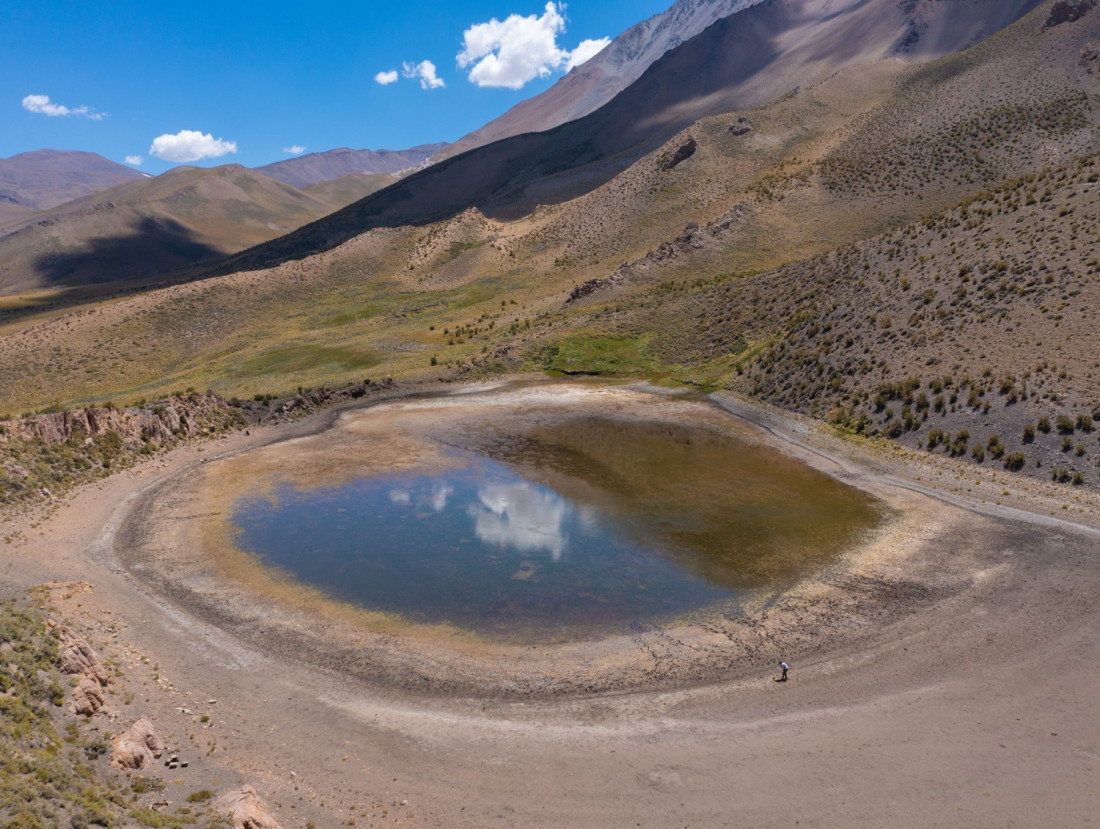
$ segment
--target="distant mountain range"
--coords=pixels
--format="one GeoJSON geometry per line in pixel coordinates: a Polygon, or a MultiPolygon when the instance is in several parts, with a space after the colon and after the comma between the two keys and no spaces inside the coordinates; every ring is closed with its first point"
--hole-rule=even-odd
{"type": "MultiPolygon", "coordinates": [[[[45,149],[16,155],[7,159],[0,159],[0,204],[10,203],[34,210],[44,210],[116,185],[145,178],[144,174],[124,165],[113,162],[94,153],[45,149]]],[[[0,213],[0,223],[5,218],[0,213]]]]}
{"type": "Polygon", "coordinates": [[[319,218],[396,180],[389,174],[352,175],[301,190],[238,164],[207,168],[180,166],[158,176],[132,181],[36,213],[26,209],[0,228],[0,288],[7,291],[162,277],[195,264],[219,258],[283,234],[319,218]]]}
{"type": "Polygon", "coordinates": [[[340,149],[293,158],[253,170],[234,164],[208,168],[179,166],[155,178],[92,153],[40,150],[0,160],[0,291],[9,291],[108,281],[146,279],[219,258],[286,233],[397,181],[401,172],[417,166],[448,145],[434,144],[401,151],[340,149]]]}
{"type": "Polygon", "coordinates": [[[417,166],[432,156],[441,152],[449,145],[441,143],[413,147],[406,150],[360,150],[341,148],[324,152],[312,153],[262,166],[254,169],[275,179],[299,188],[330,181],[351,174],[395,174],[417,166]]]}

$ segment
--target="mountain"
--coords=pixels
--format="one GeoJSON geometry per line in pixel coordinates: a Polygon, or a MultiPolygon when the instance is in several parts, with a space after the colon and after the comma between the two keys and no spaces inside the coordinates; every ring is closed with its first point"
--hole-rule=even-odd
{"type": "Polygon", "coordinates": [[[393,174],[415,167],[447,147],[444,143],[417,146],[406,150],[358,150],[343,148],[317,153],[313,153],[255,168],[259,173],[299,188],[334,180],[343,176],[353,174],[393,174]]]}
{"type": "Polygon", "coordinates": [[[38,210],[42,210],[128,182],[146,178],[142,173],[93,153],[72,151],[38,150],[0,159],[0,202],[7,202],[38,210]]]}
{"type": "Polygon", "coordinates": [[[37,212],[32,208],[6,201],[0,200],[0,233],[6,226],[18,223],[28,218],[37,212]]]}
{"type": "Polygon", "coordinates": [[[468,150],[522,133],[545,131],[588,114],[602,106],[637,79],[650,65],[667,52],[695,36],[717,21],[758,3],[763,0],[678,0],[669,9],[626,30],[595,56],[572,70],[549,89],[514,106],[503,115],[462,138],[439,153],[440,159],[457,155],[468,150]]]}
{"type": "Polygon", "coordinates": [[[335,214],[220,265],[219,272],[262,267],[334,247],[372,228],[436,222],[473,206],[493,219],[515,220],[541,205],[561,203],[599,187],[691,123],[708,115],[757,107],[819,81],[846,67],[885,59],[926,60],[959,51],[990,36],[1040,4],[1036,0],[769,0],[726,17],[654,62],[639,79],[597,111],[546,132],[517,135],[442,161],[335,214]]]}
{"type": "Polygon", "coordinates": [[[50,286],[151,278],[206,260],[214,259],[277,236],[329,212],[342,202],[307,195],[294,188],[236,164],[211,168],[177,167],[157,177],[144,178],[34,214],[0,234],[0,290],[9,291],[50,286]]]}
{"type": "Polygon", "coordinates": [[[398,181],[400,177],[394,174],[384,173],[352,173],[341,177],[302,188],[302,192],[322,202],[333,205],[333,209],[353,203],[398,181]]]}

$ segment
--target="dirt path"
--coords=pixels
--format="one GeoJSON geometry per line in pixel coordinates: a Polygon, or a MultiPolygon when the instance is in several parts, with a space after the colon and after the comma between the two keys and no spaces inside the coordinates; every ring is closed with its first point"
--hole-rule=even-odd
{"type": "MultiPolygon", "coordinates": [[[[995,826],[1082,825],[1100,813],[1100,719],[1097,715],[1100,535],[1052,516],[1045,500],[1036,519],[982,499],[983,489],[958,493],[953,479],[931,466],[916,468],[836,442],[805,425],[756,409],[753,417],[819,464],[906,503],[920,519],[902,555],[880,557],[824,596],[876,596],[875,604],[840,604],[821,616],[822,596],[803,595],[758,615],[733,664],[698,681],[671,680],[661,689],[632,690],[628,682],[602,693],[529,698],[481,693],[416,693],[331,671],[249,641],[248,631],[227,632],[217,618],[168,604],[119,568],[112,539],[146,488],[176,477],[216,455],[229,455],[317,427],[307,422],[185,449],[76,493],[43,522],[14,518],[4,533],[19,533],[5,549],[3,579],[15,588],[56,580],[51,599],[122,671],[110,706],[122,722],[146,713],[193,761],[185,776],[169,778],[168,798],[180,803],[194,789],[251,781],[285,826],[383,825],[446,826],[995,826]],[[789,683],[772,682],[779,657],[793,666],[789,683]]],[[[692,641],[658,641],[670,654],[694,647],[692,641]]]]}

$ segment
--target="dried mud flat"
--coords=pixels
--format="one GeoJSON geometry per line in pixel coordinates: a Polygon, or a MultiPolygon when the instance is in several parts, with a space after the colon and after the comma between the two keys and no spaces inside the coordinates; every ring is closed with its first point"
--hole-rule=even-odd
{"type": "MultiPolygon", "coordinates": [[[[368,417],[349,411],[177,453],[78,493],[38,527],[22,527],[5,575],[17,586],[60,579],[93,585],[57,599],[76,624],[99,630],[106,613],[113,621],[104,649],[144,655],[156,665],[155,679],[133,658],[134,716],[148,712],[167,729],[194,733],[196,700],[218,699],[200,737],[217,746],[195,765],[194,780],[254,783],[286,826],[400,823],[431,826],[636,825],[1026,825],[1087,822],[1099,808],[1100,729],[1096,699],[1100,535],[1093,510],[1079,524],[962,500],[883,456],[868,457],[810,427],[721,397],[711,407],[647,388],[536,384],[382,404],[368,417]],[[545,401],[601,406],[624,416],[640,404],[748,428],[719,405],[766,426],[757,436],[875,495],[893,507],[895,517],[833,570],[743,614],[599,641],[541,648],[489,645],[444,629],[415,635],[332,607],[209,552],[218,542],[202,529],[233,488],[212,485],[275,463],[307,478],[313,435],[362,440],[380,416],[403,423],[487,418],[493,406],[532,410],[545,401]],[[793,666],[789,683],[772,682],[781,657],[793,666]]],[[[373,452],[372,463],[400,465],[425,447],[413,440],[373,452]]]]}

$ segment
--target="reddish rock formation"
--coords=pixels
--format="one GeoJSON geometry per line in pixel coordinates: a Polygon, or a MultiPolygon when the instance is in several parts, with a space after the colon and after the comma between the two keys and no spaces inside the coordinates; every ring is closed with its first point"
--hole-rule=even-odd
{"type": "Polygon", "coordinates": [[[74,675],[80,675],[94,680],[105,687],[109,681],[105,670],[99,661],[97,656],[85,640],[74,635],[66,628],[62,627],[63,635],[61,652],[59,658],[59,666],[63,673],[74,675]]]}
{"type": "Polygon", "coordinates": [[[130,729],[113,738],[110,765],[116,769],[129,773],[151,766],[164,748],[163,743],[154,730],[151,721],[146,717],[142,717],[132,725],[130,729]]]}
{"type": "Polygon", "coordinates": [[[69,710],[78,715],[91,717],[104,708],[106,703],[101,684],[95,680],[85,677],[79,683],[73,694],[69,710]]]}
{"type": "Polygon", "coordinates": [[[156,404],[123,410],[114,408],[90,407],[60,412],[35,415],[10,424],[8,432],[14,437],[24,439],[39,439],[48,444],[63,444],[74,438],[84,437],[97,438],[114,431],[126,444],[135,445],[151,441],[163,444],[199,434],[206,425],[221,419],[219,415],[227,405],[217,394],[208,393],[183,397],[175,396],[156,404]]]}
{"type": "Polygon", "coordinates": [[[268,813],[257,796],[254,787],[247,785],[239,789],[233,790],[222,795],[214,802],[213,807],[215,811],[228,817],[232,822],[234,829],[280,829],[279,825],[268,813]]]}

